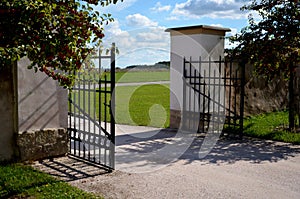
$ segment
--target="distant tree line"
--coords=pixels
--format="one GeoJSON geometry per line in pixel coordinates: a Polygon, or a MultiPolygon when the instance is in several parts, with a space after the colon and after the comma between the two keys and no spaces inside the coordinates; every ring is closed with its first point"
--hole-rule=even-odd
{"type": "Polygon", "coordinates": [[[169,69],[170,67],[170,61],[161,61],[159,62],[158,62],[152,65],[143,64],[141,65],[131,65],[126,67],[126,69],[169,69]]]}

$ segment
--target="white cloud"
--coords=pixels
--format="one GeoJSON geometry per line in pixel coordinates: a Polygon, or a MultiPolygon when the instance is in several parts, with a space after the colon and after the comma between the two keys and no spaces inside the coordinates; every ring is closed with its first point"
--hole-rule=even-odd
{"type": "Polygon", "coordinates": [[[124,67],[129,65],[138,64],[151,64],[155,63],[159,61],[169,60],[170,41],[169,34],[165,32],[165,27],[159,26],[155,23],[151,25],[157,25],[155,26],[138,28],[130,30],[123,30],[118,20],[115,20],[115,22],[109,24],[105,29],[105,34],[111,37],[105,37],[103,41],[104,43],[104,47],[108,48],[112,42],[115,42],[119,50],[120,54],[117,55],[117,63],[116,61],[118,67],[124,67]]]}
{"type": "Polygon", "coordinates": [[[152,8],[150,9],[155,12],[160,12],[169,11],[171,9],[171,5],[166,5],[164,6],[160,3],[162,2],[157,2],[155,6],[152,8]]]}
{"type": "Polygon", "coordinates": [[[169,34],[167,33],[165,33],[165,27],[154,27],[145,30],[136,35],[139,40],[150,41],[161,41],[165,39],[166,35],[169,36],[169,34]]]}
{"type": "Polygon", "coordinates": [[[175,16],[169,16],[171,17],[167,17],[166,20],[170,21],[179,20],[179,17],[175,16]]]}
{"type": "Polygon", "coordinates": [[[226,34],[228,36],[233,36],[237,34],[238,33],[238,29],[236,28],[230,28],[231,31],[226,34]]]}
{"type": "Polygon", "coordinates": [[[108,11],[106,10],[113,11],[121,11],[126,9],[134,4],[137,0],[124,0],[123,2],[119,1],[115,4],[110,4],[110,5],[106,7],[102,7],[101,5],[96,6],[98,7],[98,10],[105,11],[105,10],[108,11]]]}
{"type": "Polygon", "coordinates": [[[244,4],[244,0],[226,0],[228,1],[222,0],[187,0],[186,2],[182,3],[176,3],[175,7],[172,11],[172,16],[187,18],[199,18],[203,17],[218,18],[228,18],[237,19],[246,17],[245,13],[241,12],[240,9],[244,4]]]}
{"type": "Polygon", "coordinates": [[[145,29],[139,32],[136,36],[137,46],[140,47],[150,47],[164,49],[169,50],[170,41],[169,34],[170,33],[166,33],[165,30],[167,28],[158,26],[157,27],[153,27],[145,29]]]}
{"type": "Polygon", "coordinates": [[[111,44],[109,43],[115,42],[118,46],[122,46],[123,49],[129,48],[136,42],[134,38],[126,31],[123,31],[120,27],[120,25],[118,21],[116,19],[115,21],[109,24],[105,30],[105,34],[108,33],[107,35],[111,36],[108,38],[105,37],[104,40],[106,44],[107,42],[109,46],[111,44]]]}
{"type": "Polygon", "coordinates": [[[221,27],[219,28],[224,28],[222,24],[210,24],[210,26],[221,27]]]}
{"type": "Polygon", "coordinates": [[[138,27],[146,27],[157,26],[158,24],[158,23],[151,20],[149,18],[138,13],[137,14],[129,15],[126,17],[127,23],[129,26],[138,27]]]}

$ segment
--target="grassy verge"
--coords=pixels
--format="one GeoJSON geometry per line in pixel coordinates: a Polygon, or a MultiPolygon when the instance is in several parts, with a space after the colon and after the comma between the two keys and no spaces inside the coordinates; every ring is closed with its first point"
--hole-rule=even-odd
{"type": "Polygon", "coordinates": [[[38,171],[29,166],[25,166],[21,164],[0,164],[0,198],[41,198],[45,199],[62,198],[101,198],[91,194],[87,193],[64,182],[58,180],[54,178],[47,174],[38,171]]]}
{"type": "Polygon", "coordinates": [[[287,131],[286,129],[288,125],[288,112],[286,111],[281,111],[277,112],[273,112],[269,113],[261,114],[247,118],[244,121],[244,135],[265,139],[287,142],[295,144],[300,144],[300,133],[295,133],[287,131]]]}

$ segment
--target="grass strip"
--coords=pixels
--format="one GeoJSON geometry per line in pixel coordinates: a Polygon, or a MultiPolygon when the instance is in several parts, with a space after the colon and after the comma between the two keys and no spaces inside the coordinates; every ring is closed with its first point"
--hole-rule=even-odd
{"type": "Polygon", "coordinates": [[[287,129],[288,125],[288,111],[275,111],[277,112],[273,112],[261,114],[249,117],[244,120],[244,135],[255,137],[263,139],[268,139],[278,141],[286,142],[296,144],[300,144],[300,133],[289,132],[287,129]]]}
{"type": "Polygon", "coordinates": [[[32,167],[21,164],[0,164],[0,198],[44,198],[48,199],[59,198],[90,198],[92,199],[100,197],[94,195],[83,191],[68,184],[62,181],[56,179],[47,174],[41,172],[32,168],[32,167]]]}

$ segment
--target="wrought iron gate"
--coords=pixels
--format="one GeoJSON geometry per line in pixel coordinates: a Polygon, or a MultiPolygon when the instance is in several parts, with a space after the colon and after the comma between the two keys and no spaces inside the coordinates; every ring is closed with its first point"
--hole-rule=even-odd
{"type": "Polygon", "coordinates": [[[198,60],[184,59],[183,68],[184,66],[183,105],[183,120],[182,122],[183,128],[190,129],[195,129],[204,133],[208,132],[209,128],[212,130],[221,130],[225,133],[237,134],[242,137],[243,126],[244,100],[245,66],[231,61],[226,62],[220,56],[219,60],[213,60],[210,58],[207,60],[202,60],[200,56],[198,60]]]}
{"type": "Polygon", "coordinates": [[[69,154],[74,156],[105,167],[110,170],[115,168],[115,132],[114,109],[115,101],[113,93],[115,86],[115,44],[112,44],[112,47],[108,56],[102,55],[101,51],[99,51],[99,55],[91,58],[94,62],[98,62],[95,67],[85,67],[81,73],[77,74],[78,78],[73,88],[73,91],[69,93],[69,124],[68,128],[70,139],[70,145],[69,154]],[[108,66],[104,66],[103,60],[107,60],[108,66]]]}

